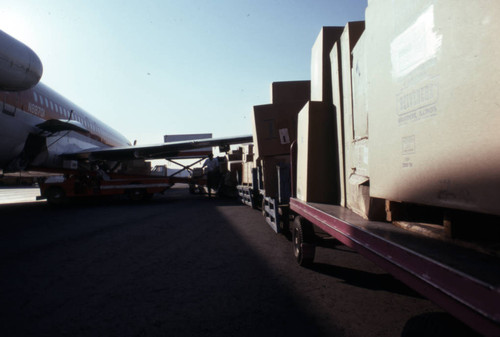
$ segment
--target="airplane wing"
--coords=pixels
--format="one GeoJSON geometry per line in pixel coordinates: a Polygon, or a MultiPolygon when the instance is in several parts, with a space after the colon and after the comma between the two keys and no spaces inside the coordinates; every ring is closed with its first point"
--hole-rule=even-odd
{"type": "MultiPolygon", "coordinates": [[[[154,145],[136,146],[123,147],[101,148],[91,149],[74,153],[67,153],[60,155],[66,159],[75,159],[102,160],[117,161],[137,159],[158,159],[179,157],[183,156],[183,151],[218,146],[223,147],[235,144],[253,143],[252,135],[247,136],[203,139],[184,141],[173,142],[154,145]]],[[[187,152],[187,156],[192,156],[196,153],[191,152],[187,152]]]]}

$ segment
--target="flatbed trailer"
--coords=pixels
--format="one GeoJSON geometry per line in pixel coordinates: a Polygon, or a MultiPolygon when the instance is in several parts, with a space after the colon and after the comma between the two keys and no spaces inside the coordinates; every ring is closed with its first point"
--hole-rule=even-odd
{"type": "Polygon", "coordinates": [[[312,224],[375,263],[409,286],[417,291],[481,334],[487,336],[500,336],[500,258],[494,254],[487,254],[455,243],[435,239],[397,227],[390,223],[365,220],[348,209],[340,206],[304,202],[296,198],[290,198],[290,210],[296,216],[291,226],[295,256],[300,264],[313,263],[315,244],[312,224]]]}

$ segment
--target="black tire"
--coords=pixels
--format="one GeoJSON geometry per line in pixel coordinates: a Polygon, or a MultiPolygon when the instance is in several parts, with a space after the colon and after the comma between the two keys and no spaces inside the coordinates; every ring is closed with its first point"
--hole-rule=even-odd
{"type": "Polygon", "coordinates": [[[438,337],[443,336],[466,337],[479,337],[480,335],[447,313],[443,313],[431,312],[412,317],[405,325],[401,334],[401,337],[412,337],[419,336],[438,337]]]}
{"type": "Polygon", "coordinates": [[[297,216],[294,220],[291,228],[292,234],[293,251],[296,260],[299,265],[304,267],[311,266],[313,263],[315,254],[314,233],[313,229],[312,224],[308,222],[302,216],[297,216]]]}
{"type": "Polygon", "coordinates": [[[138,188],[129,191],[128,196],[131,200],[136,201],[141,201],[148,200],[148,194],[146,190],[147,189],[142,189],[138,188]]]}
{"type": "Polygon", "coordinates": [[[65,203],[66,201],[66,195],[64,191],[61,187],[53,186],[55,187],[51,187],[47,190],[46,195],[47,201],[50,205],[59,206],[65,203]]]}

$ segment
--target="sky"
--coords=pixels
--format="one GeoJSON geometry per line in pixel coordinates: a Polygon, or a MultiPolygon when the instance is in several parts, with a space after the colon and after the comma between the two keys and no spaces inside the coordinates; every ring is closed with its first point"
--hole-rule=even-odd
{"type": "Polygon", "coordinates": [[[112,127],[140,145],[163,142],[163,134],[211,133],[216,137],[252,134],[252,106],[270,103],[270,84],[277,81],[310,80],[311,49],[322,26],[345,26],[346,22],[363,20],[367,0],[124,0],[24,0],[4,1],[0,9],[0,29],[26,44],[35,51],[42,61],[44,71],[41,81],[86,111],[112,127]]]}

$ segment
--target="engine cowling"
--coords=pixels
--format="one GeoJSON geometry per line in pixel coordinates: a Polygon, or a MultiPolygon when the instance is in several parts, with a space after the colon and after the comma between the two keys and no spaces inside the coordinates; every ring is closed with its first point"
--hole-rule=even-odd
{"type": "Polygon", "coordinates": [[[35,52],[26,45],[0,30],[0,90],[15,91],[26,90],[36,85],[39,81],[43,72],[43,67],[41,61],[35,52]]]}

